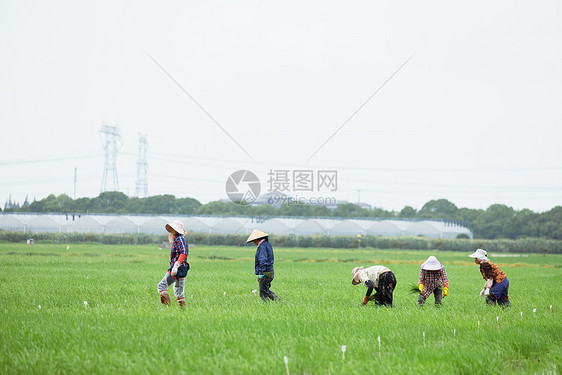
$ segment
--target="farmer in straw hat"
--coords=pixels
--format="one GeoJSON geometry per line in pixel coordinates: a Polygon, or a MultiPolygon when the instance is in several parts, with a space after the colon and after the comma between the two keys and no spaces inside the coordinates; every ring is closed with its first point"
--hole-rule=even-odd
{"type": "Polygon", "coordinates": [[[258,277],[260,296],[264,301],[270,300],[278,300],[279,298],[275,293],[270,290],[271,283],[274,278],[274,269],[273,265],[274,261],[274,256],[272,247],[268,240],[268,234],[264,232],[254,229],[248,238],[246,242],[247,243],[253,242],[257,247],[255,258],[255,273],[258,277]]]}
{"type": "Polygon", "coordinates": [[[417,304],[422,306],[429,295],[433,293],[435,299],[435,303],[437,306],[441,305],[442,297],[448,296],[449,282],[443,265],[441,265],[435,256],[431,256],[420,266],[420,275],[418,285],[420,292],[417,304]]]}
{"type": "Polygon", "coordinates": [[[169,242],[172,243],[170,257],[170,266],[167,272],[160,282],[157,287],[160,294],[162,304],[169,306],[171,302],[168,292],[168,287],[174,283],[174,292],[178,303],[183,309],[185,306],[185,298],[184,294],[185,278],[190,265],[187,263],[188,249],[188,245],[185,237],[186,233],[184,225],[181,221],[175,221],[172,223],[168,223],[165,227],[169,234],[169,242]]]}
{"type": "Polygon", "coordinates": [[[392,307],[393,299],[393,291],[396,285],[396,278],[393,272],[385,266],[380,265],[376,265],[365,269],[362,267],[357,267],[352,270],[352,284],[355,285],[362,283],[368,288],[365,296],[361,304],[366,305],[369,300],[374,299],[376,305],[383,305],[392,307]],[[376,291],[375,295],[371,298],[372,290],[376,291]]]}
{"type": "Polygon", "coordinates": [[[509,286],[509,281],[504,272],[497,266],[489,261],[487,257],[487,252],[483,249],[478,249],[468,256],[475,259],[475,263],[480,265],[480,271],[483,277],[486,281],[482,290],[479,296],[486,296],[486,303],[493,305],[497,304],[503,307],[509,307],[510,305],[508,294],[509,286]]]}

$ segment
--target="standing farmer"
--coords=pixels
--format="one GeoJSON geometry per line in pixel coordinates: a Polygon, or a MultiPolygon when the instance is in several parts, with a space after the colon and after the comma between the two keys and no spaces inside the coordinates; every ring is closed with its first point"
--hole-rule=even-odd
{"type": "Polygon", "coordinates": [[[172,243],[170,257],[170,266],[167,272],[160,282],[157,287],[160,294],[162,304],[169,306],[171,302],[168,292],[168,287],[174,283],[174,292],[178,303],[183,309],[185,306],[185,298],[184,294],[185,278],[190,265],[186,261],[188,254],[188,245],[185,237],[186,233],[184,225],[181,221],[175,221],[172,223],[168,223],[165,227],[169,233],[169,242],[172,243]]]}
{"type": "Polygon", "coordinates": [[[418,300],[418,305],[422,306],[429,295],[433,293],[436,305],[441,305],[442,298],[448,295],[449,282],[443,265],[441,265],[435,256],[431,256],[420,266],[420,277],[418,283],[420,294],[418,300]]]}
{"type": "Polygon", "coordinates": [[[374,289],[376,292],[374,296],[375,305],[383,305],[392,307],[393,299],[393,291],[396,285],[396,279],[394,273],[386,267],[381,265],[376,265],[365,269],[362,267],[357,267],[352,270],[352,284],[355,285],[362,283],[368,288],[365,296],[362,302],[363,306],[367,304],[374,289]]]}
{"type": "Polygon", "coordinates": [[[274,269],[273,265],[274,261],[274,256],[272,247],[268,240],[268,234],[264,232],[254,229],[248,238],[246,242],[247,243],[253,242],[257,247],[255,258],[255,273],[258,277],[260,296],[264,301],[270,300],[278,300],[279,298],[275,293],[270,290],[271,283],[274,278],[274,269]]]}
{"type": "Polygon", "coordinates": [[[478,249],[473,253],[468,256],[475,259],[475,263],[480,265],[480,271],[483,277],[486,281],[480,295],[486,295],[486,303],[493,305],[497,304],[503,307],[509,307],[510,305],[508,294],[509,286],[509,281],[504,272],[497,266],[489,261],[486,250],[478,249]]]}

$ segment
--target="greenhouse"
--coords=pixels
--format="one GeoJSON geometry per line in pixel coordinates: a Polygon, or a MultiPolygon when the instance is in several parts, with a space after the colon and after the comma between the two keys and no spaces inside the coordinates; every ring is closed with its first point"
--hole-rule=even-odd
{"type": "Polygon", "coordinates": [[[249,233],[252,229],[257,228],[272,235],[342,235],[353,236],[360,235],[383,236],[421,236],[429,238],[456,238],[460,235],[473,239],[473,234],[470,229],[457,223],[440,220],[415,220],[356,218],[265,217],[230,217],[208,216],[132,215],[88,214],[75,215],[69,214],[34,214],[0,213],[0,230],[27,232],[31,233],[44,232],[54,232],[103,233],[114,234],[127,233],[166,234],[165,224],[177,220],[182,220],[188,232],[196,233],[239,234],[249,233]]]}

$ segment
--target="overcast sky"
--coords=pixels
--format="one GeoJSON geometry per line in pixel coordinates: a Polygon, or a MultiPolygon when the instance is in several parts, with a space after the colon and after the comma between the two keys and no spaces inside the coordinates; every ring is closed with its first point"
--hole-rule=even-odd
{"type": "Polygon", "coordinates": [[[268,171],[337,170],[337,191],[286,192],[305,197],[329,197],[398,210],[408,204],[418,209],[430,199],[447,198],[459,207],[486,208],[495,202],[542,212],[562,204],[562,30],[560,1],[470,1],[345,2],[321,1],[129,1],[1,1],[0,10],[0,206],[10,197],[22,203],[25,197],[40,199],[51,193],[74,195],[74,169],[77,173],[76,197],[94,197],[100,193],[105,158],[100,131],[102,123],[119,127],[124,141],[117,158],[120,191],[132,196],[135,192],[139,132],[148,138],[148,195],[171,194],[207,202],[226,198],[225,183],[229,175],[240,168],[255,172],[262,184],[262,193],[269,191],[268,171]]]}

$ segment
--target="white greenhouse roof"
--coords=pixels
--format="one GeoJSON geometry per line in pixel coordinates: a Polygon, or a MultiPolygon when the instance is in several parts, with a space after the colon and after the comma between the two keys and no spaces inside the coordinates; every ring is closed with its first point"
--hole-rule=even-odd
{"type": "Polygon", "coordinates": [[[272,235],[304,235],[317,234],[354,236],[358,234],[380,236],[422,236],[430,238],[455,238],[461,233],[473,238],[471,230],[456,223],[433,220],[408,220],[386,219],[279,217],[236,217],[161,215],[149,215],[55,214],[32,214],[0,213],[0,229],[13,231],[34,232],[122,233],[166,234],[165,224],[180,219],[188,232],[195,232],[225,234],[249,234],[255,227],[272,235]]]}

